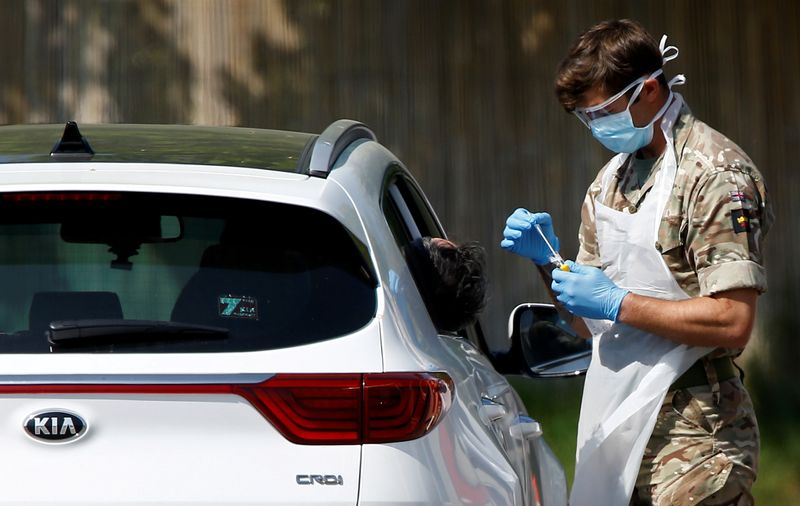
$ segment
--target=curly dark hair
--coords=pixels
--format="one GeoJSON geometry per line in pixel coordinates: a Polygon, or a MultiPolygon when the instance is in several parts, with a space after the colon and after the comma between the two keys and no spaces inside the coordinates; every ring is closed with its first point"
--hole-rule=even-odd
{"type": "Polygon", "coordinates": [[[448,242],[434,241],[430,236],[413,241],[407,254],[412,271],[436,327],[441,331],[457,332],[474,322],[485,306],[487,297],[486,253],[483,247],[476,242],[470,242],[458,245],[448,242]]]}
{"type": "MultiPolygon", "coordinates": [[[[599,84],[607,94],[613,95],[638,78],[652,73],[663,67],[663,58],[658,44],[651,34],[637,21],[622,19],[601,22],[591,27],[579,36],[569,51],[568,55],[560,62],[556,74],[555,89],[558,99],[564,109],[569,112],[574,110],[585,92],[599,84]]],[[[661,85],[666,86],[666,81],[663,75],[658,78],[661,85]]]]}

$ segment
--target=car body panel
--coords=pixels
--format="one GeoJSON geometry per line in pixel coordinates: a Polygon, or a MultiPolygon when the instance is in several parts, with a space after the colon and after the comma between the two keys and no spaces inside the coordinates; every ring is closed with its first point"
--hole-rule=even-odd
{"type": "Polygon", "coordinates": [[[484,437],[478,437],[482,430],[474,425],[474,420],[462,409],[456,409],[438,426],[438,430],[422,439],[408,442],[385,445],[365,445],[363,451],[362,482],[359,505],[431,505],[446,504],[517,505],[523,504],[519,486],[519,479],[510,467],[503,464],[504,458],[497,448],[484,437]]]}
{"type": "Polygon", "coordinates": [[[65,499],[76,504],[108,504],[181,502],[187,504],[355,504],[358,491],[360,452],[359,446],[308,446],[292,444],[281,436],[248,402],[237,396],[126,395],[78,396],[39,395],[34,398],[7,396],[0,397],[0,409],[4,414],[0,426],[5,454],[15,456],[1,460],[0,471],[4,477],[14,476],[14,485],[4,485],[2,503],[59,503],[65,499]],[[85,436],[76,442],[60,445],[44,444],[29,437],[22,431],[22,423],[30,414],[44,409],[68,410],[82,415],[89,427],[85,436]],[[297,475],[334,474],[342,477],[342,485],[331,486],[297,485],[297,475]]]}
{"type": "Polygon", "coordinates": [[[349,335],[302,346],[264,351],[219,353],[153,354],[104,354],[101,361],[93,353],[41,354],[0,354],[0,383],[15,377],[22,379],[56,375],[135,375],[146,374],[153,375],[266,374],[286,372],[301,373],[326,372],[334,373],[365,372],[381,372],[383,368],[379,320],[374,320],[363,328],[349,335]],[[336,360],[329,359],[336,354],[336,360]]]}

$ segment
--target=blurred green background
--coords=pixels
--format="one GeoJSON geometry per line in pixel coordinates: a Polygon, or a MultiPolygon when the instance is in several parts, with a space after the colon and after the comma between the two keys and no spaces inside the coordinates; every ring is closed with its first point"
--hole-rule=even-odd
{"type": "MultiPolygon", "coordinates": [[[[761,460],[759,474],[753,490],[757,505],[800,505],[800,434],[797,429],[797,418],[773,416],[771,410],[760,403],[755,397],[756,409],[759,415],[759,426],[761,433],[761,460]]],[[[571,484],[574,474],[574,464],[576,445],[577,421],[583,384],[583,378],[539,379],[535,380],[514,376],[512,383],[525,402],[531,414],[541,423],[545,437],[565,467],[568,483],[571,484]]]]}
{"type": "MultiPolygon", "coordinates": [[[[684,72],[688,83],[680,89],[697,116],[728,135],[748,152],[766,177],[777,220],[766,241],[770,291],[760,298],[757,329],[742,359],[757,409],[763,437],[762,466],[755,493],[762,504],[800,504],[800,383],[794,374],[800,361],[800,299],[795,216],[800,216],[800,174],[794,154],[800,142],[800,3],[792,0],[678,0],[668,2],[619,0],[0,0],[0,123],[99,122],[234,125],[319,132],[337,118],[363,120],[417,177],[451,236],[458,240],[478,240],[487,246],[493,287],[483,323],[494,347],[506,346],[506,315],[520,302],[548,299],[529,263],[497,248],[505,217],[518,206],[551,212],[567,258],[577,250],[578,211],[586,187],[610,154],[592,140],[583,126],[561,110],[554,97],[552,81],[556,65],[579,32],[602,19],[626,17],[640,20],[657,38],[665,32],[681,54],[664,68],[668,76],[684,72]]],[[[566,466],[571,470],[580,390],[578,381],[518,381],[517,385],[566,466]]]]}

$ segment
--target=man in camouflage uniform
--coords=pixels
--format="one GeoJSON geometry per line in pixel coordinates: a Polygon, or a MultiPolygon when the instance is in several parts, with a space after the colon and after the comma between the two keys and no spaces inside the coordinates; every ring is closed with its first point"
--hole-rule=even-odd
{"type": "MultiPolygon", "coordinates": [[[[764,181],[753,163],[738,146],[693,116],[685,104],[675,127],[675,147],[680,154],[674,188],[661,221],[657,248],[683,290],[692,297],[705,297],[735,289],[766,290],[766,275],[763,265],[762,239],[771,222],[764,181]]],[[[643,459],[632,504],[668,504],[743,505],[753,503],[749,492],[757,472],[759,435],[752,403],[738,376],[728,368],[721,378],[711,379],[710,384],[689,385],[669,391],[643,459]]],[[[657,170],[642,170],[638,166],[650,163],[658,168],[661,156],[654,161],[631,158],[619,176],[617,187],[606,195],[606,205],[619,210],[638,208],[652,186],[657,170]]],[[[594,228],[593,202],[600,192],[599,180],[595,180],[588,190],[582,209],[578,263],[600,267],[594,228]]],[[[742,347],[719,347],[703,361],[704,369],[709,360],[740,356],[742,347]]],[[[710,376],[725,365],[712,368],[710,376]]]]}
{"type": "MultiPolygon", "coordinates": [[[[752,404],[731,360],[740,355],[752,329],[757,295],[766,290],[766,275],[763,262],[763,238],[772,221],[764,179],[741,148],[693,116],[684,103],[672,130],[678,170],[661,219],[655,246],[680,288],[691,298],[679,301],[661,300],[609,288],[614,295],[596,305],[613,306],[606,318],[636,327],[678,343],[714,348],[712,352],[699,360],[669,388],[644,453],[630,504],[634,505],[752,505],[751,488],[757,472],[759,444],[758,428],[752,404]]],[[[555,90],[563,107],[570,112],[591,111],[582,118],[589,128],[594,118],[628,110],[636,128],[655,120],[656,132],[649,143],[626,152],[634,153],[620,166],[606,190],[602,204],[623,213],[636,213],[649,194],[663,161],[665,145],[658,126],[669,91],[665,78],[653,76],[661,68],[663,51],[640,24],[627,20],[600,23],[583,33],[559,67],[555,90]],[[637,79],[643,83],[620,95],[614,96],[637,79]]],[[[580,243],[576,264],[602,269],[595,225],[595,202],[601,195],[602,169],[588,190],[581,212],[580,243]]],[[[522,247],[522,241],[531,240],[520,209],[508,219],[502,246],[546,266],[522,247]]],[[[569,311],[581,317],[584,307],[564,297],[567,276],[553,270],[555,294],[569,311]]],[[[529,214],[528,222],[538,221],[558,247],[549,214],[529,214]]],[[[599,130],[592,133],[611,150],[599,130]]]]}

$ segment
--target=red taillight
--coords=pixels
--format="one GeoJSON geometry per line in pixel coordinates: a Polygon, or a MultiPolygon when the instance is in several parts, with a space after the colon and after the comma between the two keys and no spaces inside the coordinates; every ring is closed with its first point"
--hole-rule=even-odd
{"type": "Polygon", "coordinates": [[[84,192],[67,191],[63,192],[34,192],[6,193],[2,194],[3,200],[11,202],[54,202],[77,201],[110,201],[119,200],[123,197],[121,193],[113,192],[84,192]]]}
{"type": "Polygon", "coordinates": [[[299,444],[355,444],[397,442],[418,438],[431,431],[447,411],[452,401],[453,387],[451,378],[443,373],[370,373],[366,374],[278,374],[260,383],[246,384],[35,384],[0,385],[0,395],[9,394],[166,394],[183,395],[236,394],[248,400],[286,439],[299,444]]]}
{"type": "Polygon", "coordinates": [[[450,405],[452,393],[452,383],[449,377],[443,374],[407,373],[367,374],[364,379],[364,429],[363,442],[368,443],[376,443],[411,440],[420,437],[429,432],[446,412],[450,405]]]}
{"type": "Polygon", "coordinates": [[[286,438],[296,443],[309,444],[355,444],[361,442],[362,374],[300,375],[288,374],[276,376],[260,384],[251,386],[240,385],[241,395],[248,399],[286,438]]]}
{"type": "Polygon", "coordinates": [[[414,439],[429,433],[449,408],[452,398],[452,380],[444,373],[374,373],[365,375],[341,374],[279,375],[259,385],[241,386],[242,393],[288,440],[301,444],[353,444],[394,442],[414,439]]]}

